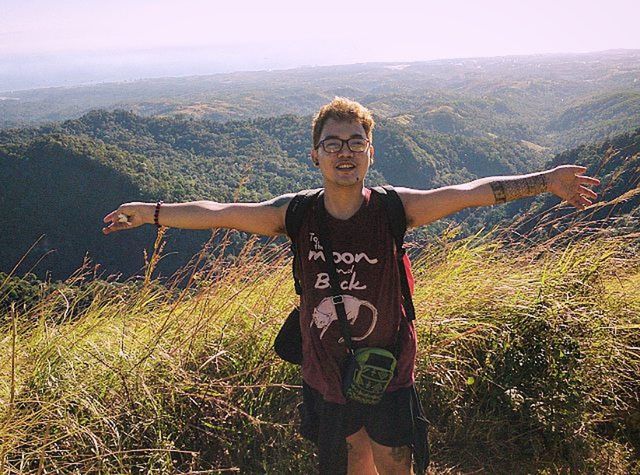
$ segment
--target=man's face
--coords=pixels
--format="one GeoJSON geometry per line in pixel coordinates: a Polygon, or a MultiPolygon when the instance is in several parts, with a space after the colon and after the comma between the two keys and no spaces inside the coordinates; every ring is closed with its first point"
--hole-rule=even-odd
{"type": "Polygon", "coordinates": [[[340,121],[329,118],[324,124],[319,142],[328,145],[336,139],[345,141],[350,139],[354,139],[351,144],[354,149],[358,150],[358,145],[362,145],[362,140],[367,141],[365,151],[352,151],[346,142],[341,143],[342,148],[338,151],[329,152],[321,145],[311,151],[311,158],[319,167],[326,185],[331,184],[348,187],[356,185],[361,186],[371,163],[374,152],[373,146],[368,142],[366,133],[361,123],[353,121],[340,121]]]}

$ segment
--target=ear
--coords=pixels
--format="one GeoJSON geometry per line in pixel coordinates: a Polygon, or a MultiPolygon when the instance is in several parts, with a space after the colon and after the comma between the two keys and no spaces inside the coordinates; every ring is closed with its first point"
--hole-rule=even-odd
{"type": "Polygon", "coordinates": [[[373,146],[374,145],[370,145],[369,152],[369,159],[370,165],[373,165],[374,161],[374,158],[375,150],[373,146]]]}
{"type": "Polygon", "coordinates": [[[315,166],[319,166],[318,155],[317,149],[312,149],[310,155],[312,161],[314,165],[315,166]]]}

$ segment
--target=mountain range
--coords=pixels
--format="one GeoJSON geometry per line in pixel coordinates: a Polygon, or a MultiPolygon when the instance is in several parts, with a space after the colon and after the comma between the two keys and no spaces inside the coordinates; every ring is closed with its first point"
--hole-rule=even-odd
{"type": "MultiPolygon", "coordinates": [[[[105,237],[101,233],[102,217],[123,202],[164,200],[168,202],[208,199],[219,201],[257,201],[300,189],[320,186],[320,177],[309,161],[311,113],[337,94],[357,99],[372,109],[378,123],[374,133],[377,160],[368,178],[369,186],[384,183],[425,189],[468,181],[482,176],[522,174],[566,163],[581,163],[603,181],[602,200],[616,203],[594,207],[591,218],[616,224],[618,228],[637,226],[639,161],[640,89],[640,51],[615,51],[597,54],[492,58],[401,64],[372,64],[150,80],[127,83],[6,93],[0,102],[0,215],[7,231],[0,240],[0,271],[9,271],[36,240],[37,244],[20,268],[29,271],[44,254],[50,253],[33,270],[40,275],[63,279],[80,266],[86,253],[107,273],[137,274],[144,263],[142,253],[154,242],[154,229],[146,227],[105,237]]],[[[462,212],[430,230],[437,231],[451,222],[463,223],[466,232],[520,218],[523,232],[559,229],[555,216],[567,223],[576,216],[557,207],[558,200],[547,195],[502,206],[462,212]]],[[[169,230],[165,257],[158,268],[166,276],[185,263],[211,235],[208,231],[169,230]]],[[[233,234],[234,249],[242,243],[244,237],[233,234]]]]}

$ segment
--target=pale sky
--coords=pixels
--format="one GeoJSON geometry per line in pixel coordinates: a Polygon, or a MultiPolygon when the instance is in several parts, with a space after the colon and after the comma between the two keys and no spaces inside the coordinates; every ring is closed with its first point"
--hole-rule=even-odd
{"type": "MultiPolygon", "coordinates": [[[[542,0],[410,1],[404,0],[374,1],[232,0],[225,2],[197,0],[168,1],[102,0],[0,0],[0,68],[14,68],[24,60],[25,74],[39,63],[65,62],[107,62],[119,57],[133,64],[168,61],[188,63],[184,56],[191,56],[194,64],[207,52],[215,56],[219,69],[228,62],[228,69],[263,69],[270,66],[281,67],[378,61],[407,61],[446,58],[538,53],[583,52],[622,48],[639,49],[640,45],[637,22],[640,15],[640,0],[579,1],[575,0],[542,0]]],[[[199,74],[207,71],[193,70],[199,74]]]]}

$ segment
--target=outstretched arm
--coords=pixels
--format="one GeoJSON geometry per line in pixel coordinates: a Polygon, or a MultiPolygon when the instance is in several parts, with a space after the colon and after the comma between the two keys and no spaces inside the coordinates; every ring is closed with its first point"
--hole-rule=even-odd
{"type": "Polygon", "coordinates": [[[598,195],[587,186],[600,184],[598,179],[582,175],[587,169],[581,166],[565,165],[543,172],[514,176],[503,176],[483,178],[461,185],[449,186],[432,190],[420,190],[404,188],[397,188],[406,210],[408,226],[415,227],[427,224],[466,208],[498,204],[529,196],[533,196],[549,191],[581,210],[590,204],[598,195]]]}
{"type": "MultiPolygon", "coordinates": [[[[219,203],[212,201],[198,201],[183,203],[163,204],[160,209],[158,221],[160,225],[176,228],[193,229],[231,228],[252,233],[273,236],[285,233],[285,215],[287,206],[295,194],[287,194],[264,202],[256,203],[219,203]]],[[[104,234],[134,228],[144,224],[154,224],[155,203],[147,203],[133,202],[123,204],[116,210],[105,216],[103,221],[110,224],[102,230],[104,234]]]]}

